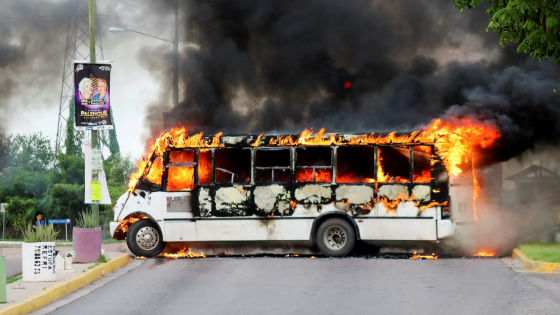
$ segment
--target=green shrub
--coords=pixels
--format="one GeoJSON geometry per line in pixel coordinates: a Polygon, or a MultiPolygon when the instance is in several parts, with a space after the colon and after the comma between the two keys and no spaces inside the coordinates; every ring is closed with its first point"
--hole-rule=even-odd
{"type": "Polygon", "coordinates": [[[24,242],[30,243],[37,242],[54,242],[56,239],[56,235],[60,232],[54,230],[54,224],[49,224],[44,227],[40,227],[36,229],[31,228],[33,227],[29,224],[26,229],[22,231],[23,234],[24,242]]]}
{"type": "Polygon", "coordinates": [[[87,210],[83,211],[78,215],[79,217],[77,221],[77,227],[82,228],[95,228],[99,226],[99,218],[97,214],[91,210],[87,210]]]}

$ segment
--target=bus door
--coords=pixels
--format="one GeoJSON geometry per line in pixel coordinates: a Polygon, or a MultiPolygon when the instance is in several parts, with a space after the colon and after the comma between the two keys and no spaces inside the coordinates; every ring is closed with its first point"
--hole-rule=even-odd
{"type": "Polygon", "coordinates": [[[476,216],[475,209],[473,205],[473,181],[472,170],[468,170],[456,175],[449,174],[449,195],[451,203],[451,219],[455,221],[460,225],[463,223],[473,222],[476,216]]]}
{"type": "Polygon", "coordinates": [[[166,205],[162,216],[164,221],[166,241],[197,241],[196,229],[193,212],[193,190],[195,181],[196,161],[196,154],[195,150],[178,150],[167,152],[165,158],[165,188],[166,205]]]}
{"type": "Polygon", "coordinates": [[[253,201],[256,214],[260,216],[282,216],[291,214],[292,210],[291,205],[292,193],[289,186],[292,172],[292,149],[289,147],[265,147],[261,148],[256,148],[254,152],[254,179],[255,187],[253,193],[253,201]]]}

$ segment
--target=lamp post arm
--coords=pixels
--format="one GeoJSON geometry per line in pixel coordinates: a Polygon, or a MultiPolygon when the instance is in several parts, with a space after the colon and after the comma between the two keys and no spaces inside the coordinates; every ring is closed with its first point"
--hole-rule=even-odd
{"type": "Polygon", "coordinates": [[[174,41],[167,40],[159,37],[147,34],[133,30],[127,29],[123,30],[126,31],[127,31],[136,33],[150,37],[164,41],[170,43],[174,43],[174,41]]]}

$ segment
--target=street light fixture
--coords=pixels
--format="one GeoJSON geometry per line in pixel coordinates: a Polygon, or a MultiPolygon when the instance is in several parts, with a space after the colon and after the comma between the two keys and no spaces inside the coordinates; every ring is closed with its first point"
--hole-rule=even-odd
{"type": "Polygon", "coordinates": [[[110,27],[109,30],[112,33],[124,32],[125,30],[121,28],[115,27],[110,27]]]}
{"type": "Polygon", "coordinates": [[[174,44],[174,57],[173,55],[174,63],[173,91],[173,103],[175,107],[178,103],[178,71],[179,67],[178,62],[178,1],[176,0],[175,3],[175,37],[173,41],[172,41],[155,36],[136,31],[132,30],[115,27],[110,27],[109,30],[112,33],[118,33],[127,31],[132,32],[164,41],[170,43],[174,44]]]}

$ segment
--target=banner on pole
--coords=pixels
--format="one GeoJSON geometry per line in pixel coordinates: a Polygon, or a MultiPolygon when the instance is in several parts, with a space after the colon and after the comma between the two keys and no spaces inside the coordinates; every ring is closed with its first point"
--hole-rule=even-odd
{"type": "Polygon", "coordinates": [[[75,104],[75,125],[77,130],[93,130],[114,129],[110,111],[110,80],[111,64],[92,63],[84,63],[75,61],[74,66],[75,104]]]}
{"type": "Polygon", "coordinates": [[[6,212],[6,208],[8,205],[8,203],[0,203],[0,212],[6,212]]]}

